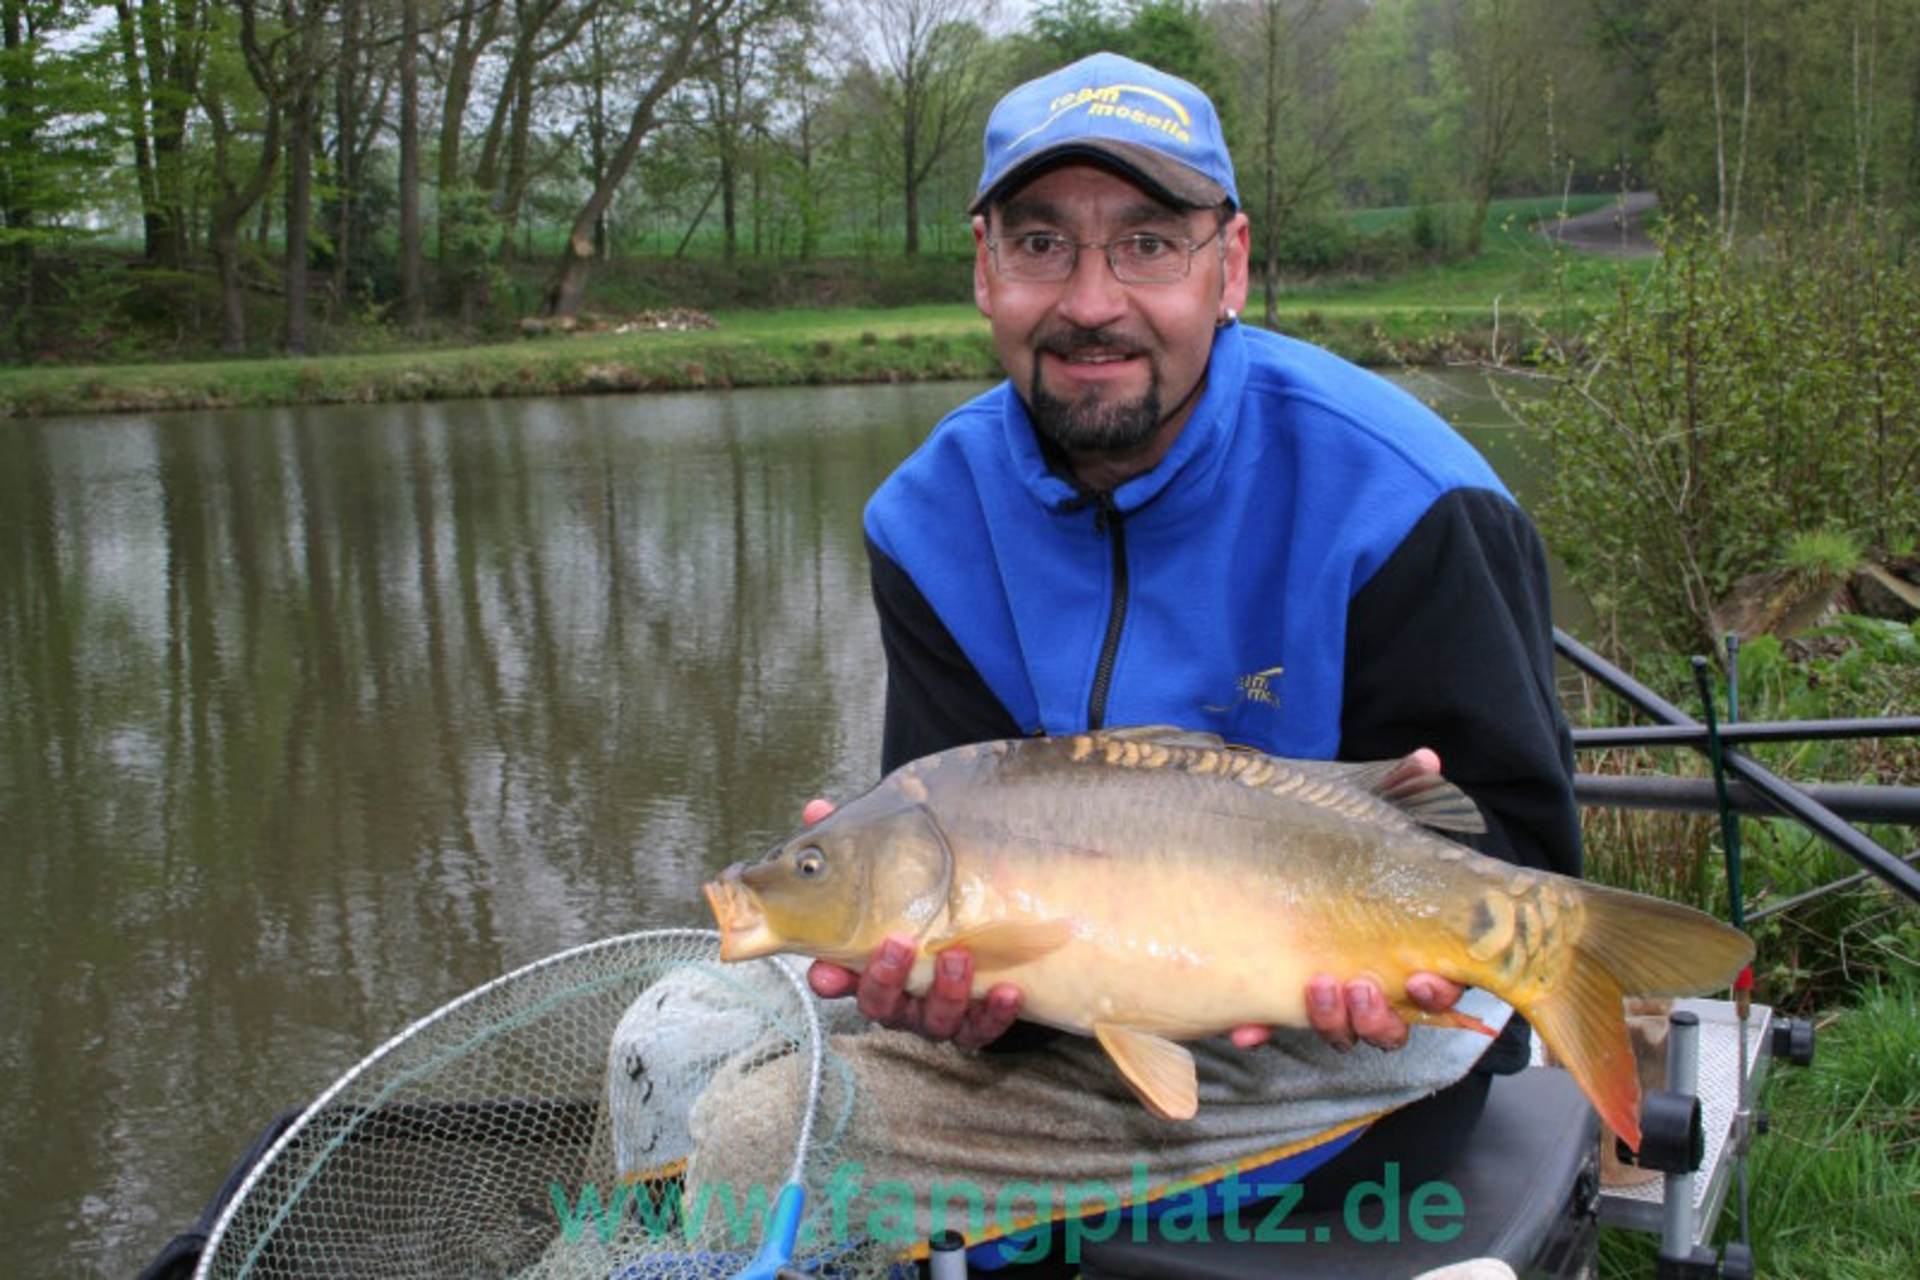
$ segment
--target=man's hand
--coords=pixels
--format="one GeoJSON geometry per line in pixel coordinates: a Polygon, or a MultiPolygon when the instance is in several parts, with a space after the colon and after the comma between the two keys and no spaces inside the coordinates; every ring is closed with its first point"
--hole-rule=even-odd
{"type": "MultiPolygon", "coordinates": [[[[951,1041],[963,1049],[976,1049],[998,1038],[1017,1020],[1022,994],[1010,983],[996,984],[981,1001],[971,1000],[972,959],[963,948],[953,948],[938,956],[932,985],[924,996],[911,996],[905,988],[916,954],[911,940],[889,937],[876,949],[860,974],[826,961],[815,961],[808,971],[809,985],[818,996],[831,999],[855,995],[860,1012],[871,1020],[889,1028],[910,1030],[932,1041],[951,1041]]],[[[831,802],[817,798],[804,806],[803,822],[810,826],[834,811],[831,802]]]]}
{"type": "MultiPolygon", "coordinates": [[[[1345,1051],[1359,1039],[1385,1050],[1402,1048],[1409,1036],[1409,1027],[1386,1000],[1378,983],[1368,978],[1353,979],[1343,986],[1329,974],[1318,974],[1310,979],[1307,990],[1307,1008],[1311,1025],[1325,1041],[1345,1051]]],[[[1427,1012],[1445,1012],[1459,1000],[1465,989],[1437,975],[1422,972],[1409,975],[1406,994],[1411,1002],[1427,1012]]],[[[1442,763],[1432,749],[1421,748],[1409,754],[1383,784],[1385,790],[1420,774],[1439,775],[1442,763]]],[[[1249,1024],[1232,1030],[1231,1042],[1242,1049],[1256,1047],[1271,1038],[1271,1027],[1249,1024]]]]}

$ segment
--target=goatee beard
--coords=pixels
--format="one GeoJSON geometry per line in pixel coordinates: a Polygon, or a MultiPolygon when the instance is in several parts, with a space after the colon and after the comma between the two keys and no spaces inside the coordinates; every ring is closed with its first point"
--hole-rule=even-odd
{"type": "MultiPolygon", "coordinates": [[[[1051,395],[1042,384],[1041,363],[1036,357],[1027,404],[1036,430],[1046,439],[1067,453],[1096,452],[1124,455],[1143,449],[1153,440],[1163,420],[1158,372],[1150,366],[1149,386],[1141,396],[1130,400],[1110,401],[1102,398],[1097,388],[1090,388],[1076,400],[1070,401],[1051,395]]],[[[1096,348],[1112,350],[1116,344],[1100,340],[1098,333],[1077,333],[1067,338],[1043,343],[1040,349],[1067,358],[1075,349],[1096,348]]]]}

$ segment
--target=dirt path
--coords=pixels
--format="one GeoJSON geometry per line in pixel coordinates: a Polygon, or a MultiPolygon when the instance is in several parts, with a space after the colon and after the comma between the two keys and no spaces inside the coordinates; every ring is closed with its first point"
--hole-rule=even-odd
{"type": "Polygon", "coordinates": [[[1604,206],[1565,220],[1545,219],[1537,226],[1542,236],[1584,251],[1625,258],[1657,256],[1658,250],[1646,231],[1646,223],[1657,202],[1652,192],[1631,192],[1604,206]]]}

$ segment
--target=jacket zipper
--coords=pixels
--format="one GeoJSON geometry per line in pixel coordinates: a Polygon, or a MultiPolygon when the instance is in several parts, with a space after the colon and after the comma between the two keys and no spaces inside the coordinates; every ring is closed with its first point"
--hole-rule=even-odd
{"type": "Polygon", "coordinates": [[[1098,506],[1095,517],[1095,530],[1111,535],[1113,578],[1112,603],[1102,648],[1094,679],[1088,709],[1088,728],[1094,730],[1102,729],[1119,644],[1124,624],[1129,590],[1122,515],[1116,507],[1110,494],[1097,494],[1098,506]]]}

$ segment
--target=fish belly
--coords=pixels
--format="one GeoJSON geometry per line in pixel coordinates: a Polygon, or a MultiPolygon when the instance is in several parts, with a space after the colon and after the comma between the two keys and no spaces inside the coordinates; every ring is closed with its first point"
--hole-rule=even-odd
{"type": "Polygon", "coordinates": [[[1042,859],[1023,869],[1011,869],[976,891],[974,919],[1069,920],[1073,940],[1060,950],[1005,971],[978,974],[981,993],[998,981],[1012,981],[1023,993],[1022,1017],[1077,1032],[1088,1032],[1096,1022],[1117,1023],[1177,1039],[1202,1038],[1247,1023],[1306,1026],[1305,988],[1312,975],[1326,971],[1343,978],[1364,970],[1385,978],[1395,966],[1390,955],[1367,956],[1350,933],[1343,941],[1336,904],[1312,901],[1273,875],[1231,875],[1226,867],[1210,872],[1195,858],[1143,859],[1120,875],[1101,875],[1075,858],[1042,859]]]}

